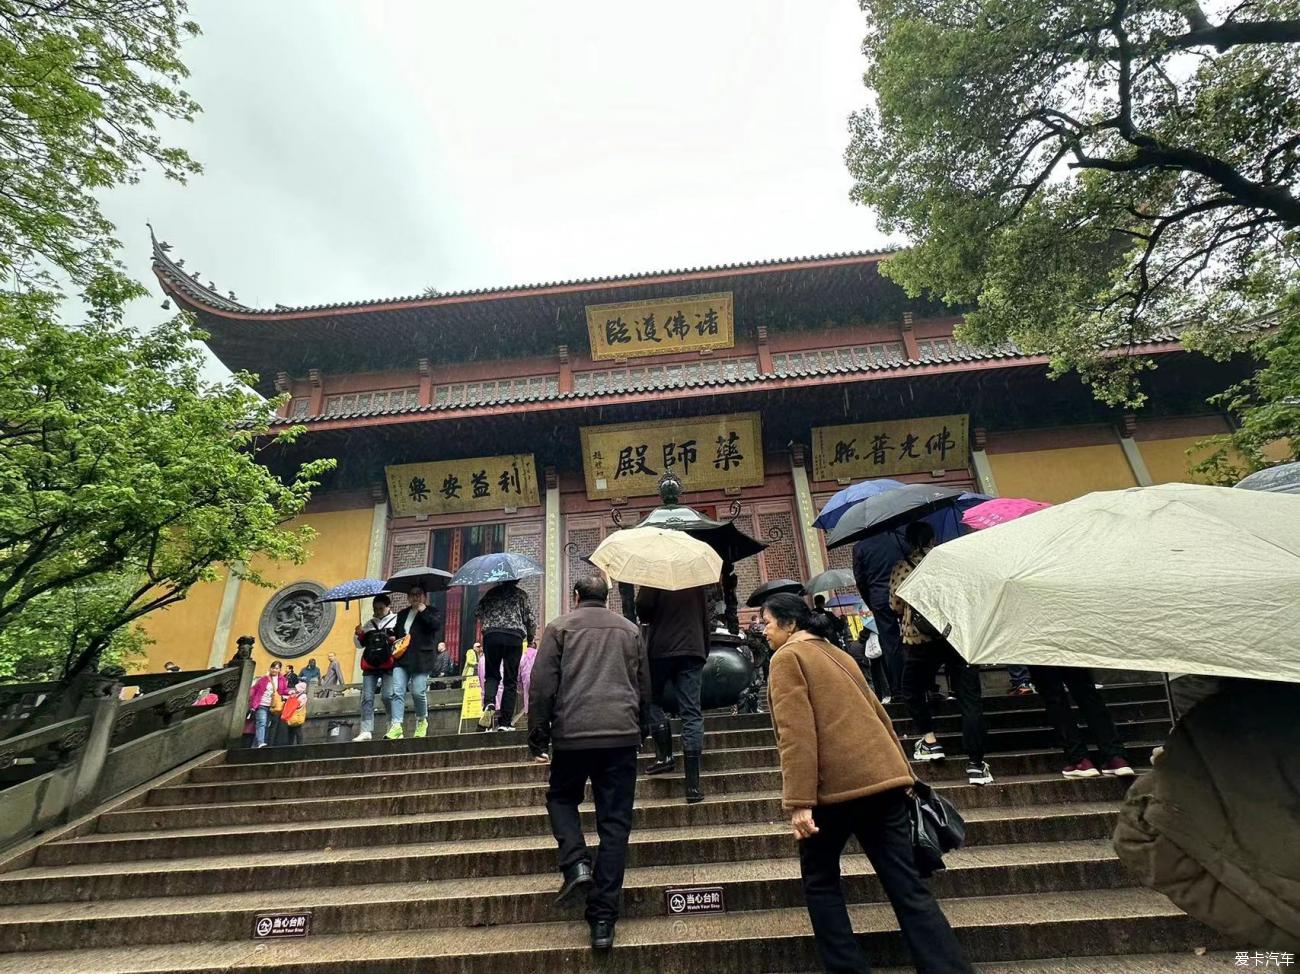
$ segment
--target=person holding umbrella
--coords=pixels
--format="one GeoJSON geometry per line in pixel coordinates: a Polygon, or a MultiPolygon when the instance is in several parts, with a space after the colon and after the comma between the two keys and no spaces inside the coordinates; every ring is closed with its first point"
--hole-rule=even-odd
{"type": "Polygon", "coordinates": [[[984,757],[987,730],[983,710],[980,674],[918,613],[898,596],[898,589],[935,545],[934,529],[922,520],[908,524],[905,535],[910,551],[894,568],[890,581],[891,607],[901,621],[901,636],[906,649],[902,690],[917,731],[922,735],[916,743],[913,758],[918,761],[937,761],[946,758],[934,732],[934,719],[928,692],[939,669],[945,666],[962,714],[962,740],[968,756],[967,775],[971,785],[988,785],[994,779],[984,757]]]}
{"type": "Polygon", "coordinates": [[[500,583],[483,595],[476,608],[476,618],[482,632],[486,674],[483,691],[483,712],[478,725],[486,730],[493,730],[494,717],[497,731],[513,731],[519,668],[524,642],[533,640],[536,627],[528,594],[514,578],[500,583]],[[496,711],[495,705],[498,689],[504,681],[500,712],[496,711]]]}
{"type": "Polygon", "coordinates": [[[385,736],[388,740],[401,739],[404,735],[405,694],[410,688],[416,713],[416,723],[412,737],[421,738],[427,736],[428,722],[427,686],[437,660],[437,636],[441,626],[441,616],[438,610],[428,604],[427,592],[419,583],[407,589],[408,606],[397,615],[395,637],[399,640],[406,636],[411,637],[407,649],[392,670],[391,692],[390,727],[385,736]]]}

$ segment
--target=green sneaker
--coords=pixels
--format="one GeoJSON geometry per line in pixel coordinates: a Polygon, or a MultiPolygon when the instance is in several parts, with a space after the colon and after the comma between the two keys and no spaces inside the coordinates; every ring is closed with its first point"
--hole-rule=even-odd
{"type": "Polygon", "coordinates": [[[398,740],[403,738],[404,734],[403,728],[401,724],[394,724],[389,729],[385,735],[386,740],[398,740]]]}
{"type": "Polygon", "coordinates": [[[417,720],[412,737],[417,738],[423,738],[427,736],[428,726],[428,721],[425,719],[417,720]]]}

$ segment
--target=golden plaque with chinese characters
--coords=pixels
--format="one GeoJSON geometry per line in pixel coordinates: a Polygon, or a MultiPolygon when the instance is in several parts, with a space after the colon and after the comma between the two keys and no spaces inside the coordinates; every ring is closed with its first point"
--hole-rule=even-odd
{"type": "Polygon", "coordinates": [[[906,420],[813,428],[812,433],[813,478],[820,481],[855,480],[946,470],[963,470],[969,466],[968,415],[949,415],[906,420]]]}
{"type": "Polygon", "coordinates": [[[657,482],[664,472],[672,472],[682,481],[684,493],[761,485],[765,481],[760,413],[751,412],[668,422],[645,422],[581,428],[581,437],[587,494],[590,499],[639,497],[657,494],[657,482]]]}
{"type": "Polygon", "coordinates": [[[586,306],[592,360],[620,359],[729,348],[734,346],[733,296],[730,292],[586,306]]]}
{"type": "Polygon", "coordinates": [[[540,503],[534,456],[527,454],[426,462],[385,467],[388,492],[394,516],[402,517],[423,514],[437,515],[536,506],[540,503]]]}

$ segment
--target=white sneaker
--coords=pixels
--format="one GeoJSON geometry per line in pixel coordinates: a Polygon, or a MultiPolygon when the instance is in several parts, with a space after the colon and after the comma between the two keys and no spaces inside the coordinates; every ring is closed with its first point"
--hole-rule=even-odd
{"type": "Polygon", "coordinates": [[[258,743],[260,744],[256,744],[256,748],[263,748],[269,746],[265,743],[258,743]]]}
{"type": "Polygon", "coordinates": [[[364,742],[372,740],[372,733],[368,731],[363,731],[353,738],[352,739],[353,742],[364,742]]]}
{"type": "Polygon", "coordinates": [[[881,704],[890,704],[892,701],[892,696],[887,695],[881,699],[881,704]]]}
{"type": "Polygon", "coordinates": [[[988,764],[983,762],[978,764],[974,763],[969,763],[967,767],[968,784],[979,786],[983,786],[993,783],[993,778],[988,764]]]}

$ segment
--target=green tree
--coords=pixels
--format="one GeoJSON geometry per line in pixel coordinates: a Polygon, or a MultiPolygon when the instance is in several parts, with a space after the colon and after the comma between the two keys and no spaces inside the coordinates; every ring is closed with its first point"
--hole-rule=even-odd
{"type": "MultiPolygon", "coordinates": [[[[45,293],[33,293],[0,300],[0,604],[0,676],[29,679],[69,677],[94,665],[126,628],[150,612],[181,601],[192,584],[215,577],[218,564],[237,565],[255,553],[301,563],[310,529],[286,530],[282,523],[302,510],[319,475],[334,464],[324,459],[307,465],[287,484],[256,461],[257,446],[292,439],[299,430],[272,433],[271,424],[277,402],[267,402],[239,383],[209,384],[202,379],[203,358],[187,315],[142,335],[106,317],[71,330],[57,321],[57,300],[45,293]]],[[[257,573],[244,568],[242,575],[260,583],[257,573]]]]}
{"type": "MultiPolygon", "coordinates": [[[[1078,369],[1105,402],[1139,404],[1142,357],[1116,353],[1175,331],[1186,345],[1220,358],[1245,346],[1297,286],[1300,239],[1300,23],[1291,0],[1269,0],[1205,8],[1191,0],[861,0],[869,27],[864,46],[871,103],[852,118],[847,163],[855,179],[854,198],[875,208],[885,229],[904,233],[915,245],[887,262],[885,272],[914,294],[924,292],[970,309],[960,334],[971,343],[995,346],[1011,340],[1028,352],[1050,354],[1055,373],[1078,369]]],[[[1232,399],[1240,410],[1261,409],[1274,390],[1263,380],[1232,399]]],[[[1294,361],[1300,351],[1293,329],[1268,346],[1294,361]]]]}
{"type": "Polygon", "coordinates": [[[198,26],[185,18],[186,2],[177,0],[0,0],[0,277],[49,283],[48,267],[58,267],[80,286],[116,265],[114,228],[102,213],[96,194],[118,185],[135,182],[146,165],[157,165],[166,176],[182,180],[200,169],[183,149],[167,145],[156,131],[158,119],[192,120],[199,107],[181,86],[187,72],[180,58],[181,41],[198,33],[198,26]]]}

